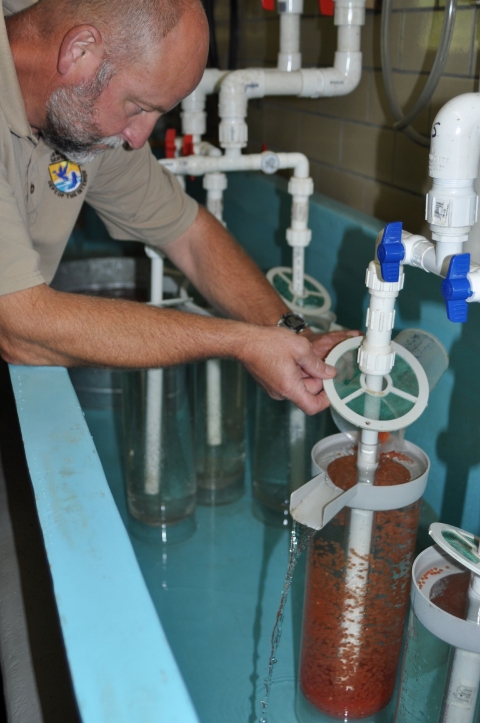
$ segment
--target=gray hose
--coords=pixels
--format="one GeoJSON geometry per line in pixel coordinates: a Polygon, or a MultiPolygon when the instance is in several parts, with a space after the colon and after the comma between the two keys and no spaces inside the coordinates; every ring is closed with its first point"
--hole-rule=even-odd
{"type": "Polygon", "coordinates": [[[457,0],[446,0],[445,13],[439,45],[429,78],[418,99],[408,113],[404,115],[395,91],[390,53],[391,42],[390,21],[392,0],[384,0],[382,12],[381,33],[381,50],[382,72],[386,93],[390,108],[395,120],[394,129],[403,130],[410,139],[419,144],[426,147],[430,147],[430,138],[419,133],[409,125],[413,121],[430,101],[436,88],[445,66],[449,51],[454,28],[457,0]]]}

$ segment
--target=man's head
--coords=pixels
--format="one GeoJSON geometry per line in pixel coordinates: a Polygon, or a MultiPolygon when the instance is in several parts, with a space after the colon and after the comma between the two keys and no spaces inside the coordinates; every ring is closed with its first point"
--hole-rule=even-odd
{"type": "Polygon", "coordinates": [[[208,29],[200,0],[41,0],[36,5],[8,21],[9,37],[31,126],[42,133],[47,143],[76,162],[86,162],[106,148],[127,143],[133,148],[141,147],[147,139],[158,117],[173,107],[196,87],[202,75],[207,55],[208,29]],[[31,48],[34,37],[37,47],[31,48]]]}

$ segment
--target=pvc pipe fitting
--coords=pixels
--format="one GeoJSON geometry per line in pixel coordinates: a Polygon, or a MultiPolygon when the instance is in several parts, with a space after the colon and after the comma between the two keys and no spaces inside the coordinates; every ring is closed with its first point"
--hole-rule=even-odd
{"type": "Polygon", "coordinates": [[[480,93],[468,93],[454,98],[444,105],[435,118],[432,128],[432,134],[429,161],[429,174],[433,179],[461,180],[474,180],[478,174],[480,155],[480,93]]]}
{"type": "Polygon", "coordinates": [[[325,69],[302,69],[300,72],[302,76],[302,88],[300,93],[300,97],[312,97],[310,98],[340,96],[348,94],[356,89],[361,77],[362,53],[358,51],[337,51],[335,54],[334,67],[325,69]]]}
{"type": "Polygon", "coordinates": [[[336,0],[335,3],[334,20],[334,24],[338,26],[356,25],[361,26],[365,24],[365,2],[362,0],[336,0]]]}
{"type": "Polygon", "coordinates": [[[461,229],[465,228],[467,235],[471,226],[475,223],[477,216],[478,198],[473,187],[473,179],[440,179],[434,178],[432,188],[427,195],[426,202],[426,219],[430,224],[432,229],[442,234],[442,229],[451,228],[458,229],[461,234],[461,229]]]}
{"type": "Polygon", "coordinates": [[[203,180],[203,188],[210,191],[222,192],[226,189],[228,184],[226,175],[224,173],[216,172],[205,174],[203,180]]]}
{"type": "Polygon", "coordinates": [[[304,248],[308,246],[311,240],[312,234],[311,230],[307,228],[297,229],[291,227],[286,230],[286,239],[289,245],[293,247],[300,247],[304,248]]]}
{"type": "Polygon", "coordinates": [[[229,72],[216,69],[208,68],[205,71],[199,84],[195,90],[181,102],[181,107],[182,135],[202,136],[206,131],[206,114],[205,110],[206,96],[218,90],[221,81],[229,72]]]}
{"type": "MultiPolygon", "coordinates": [[[[290,178],[288,185],[288,190],[289,194],[296,196],[304,196],[308,197],[313,194],[314,188],[313,179],[310,177],[299,177],[295,175],[290,178]]],[[[297,166],[294,170],[298,173],[300,169],[297,166]]],[[[307,175],[308,173],[308,165],[307,166],[307,175]]],[[[302,153],[297,155],[303,155],[302,153]]]]}

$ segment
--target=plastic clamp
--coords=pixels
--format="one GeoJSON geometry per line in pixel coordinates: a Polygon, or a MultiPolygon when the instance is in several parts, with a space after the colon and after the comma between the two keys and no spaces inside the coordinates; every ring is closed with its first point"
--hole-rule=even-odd
{"type": "Polygon", "coordinates": [[[381,241],[377,248],[377,257],[380,263],[382,277],[385,282],[398,282],[399,278],[401,261],[405,258],[405,250],[402,241],[402,222],[391,222],[385,227],[381,241]]]}
{"type": "Polygon", "coordinates": [[[170,159],[176,157],[176,146],[175,142],[176,136],[176,131],[173,127],[166,130],[165,137],[165,157],[170,159]]]}
{"type": "Polygon", "coordinates": [[[334,0],[319,0],[319,10],[321,15],[330,16],[334,16],[334,0]]]}
{"type": "Polygon", "coordinates": [[[450,321],[463,323],[467,321],[468,311],[467,299],[472,296],[472,290],[467,275],[470,270],[470,253],[456,254],[451,258],[447,274],[441,285],[441,291],[446,303],[447,316],[450,321]]]}

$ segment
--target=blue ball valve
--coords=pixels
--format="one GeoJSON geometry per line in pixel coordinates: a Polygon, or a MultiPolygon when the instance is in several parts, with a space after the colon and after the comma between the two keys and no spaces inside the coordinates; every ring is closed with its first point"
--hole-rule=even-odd
{"type": "Polygon", "coordinates": [[[384,229],[382,239],[377,248],[377,257],[380,264],[382,277],[385,282],[398,282],[399,278],[401,263],[405,256],[405,250],[402,241],[402,222],[393,222],[386,225],[384,229]]]}
{"type": "Polygon", "coordinates": [[[442,281],[441,291],[446,303],[447,316],[450,321],[455,322],[466,322],[468,314],[468,307],[466,299],[473,295],[467,275],[470,270],[470,253],[465,253],[452,256],[446,278],[442,281]]]}

